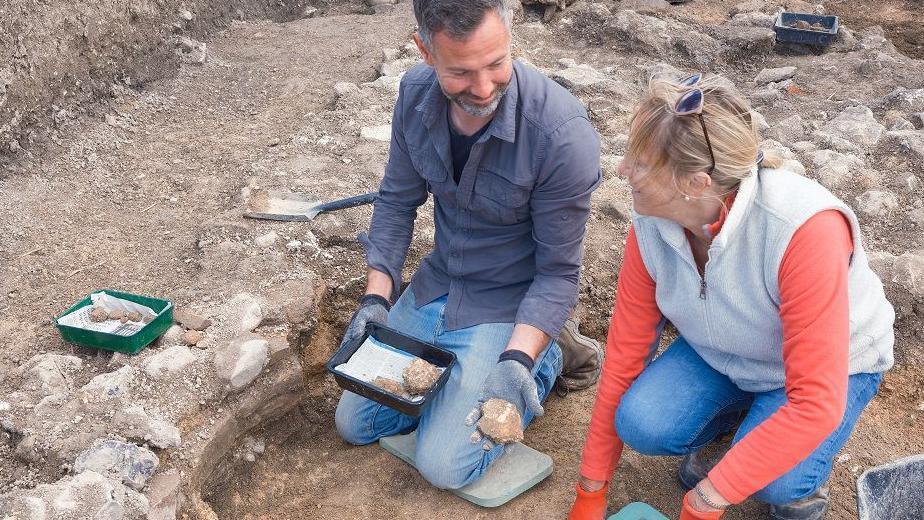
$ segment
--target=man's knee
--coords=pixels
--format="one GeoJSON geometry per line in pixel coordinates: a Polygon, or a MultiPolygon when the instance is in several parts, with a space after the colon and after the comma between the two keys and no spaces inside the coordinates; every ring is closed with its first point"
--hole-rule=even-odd
{"type": "MultiPolygon", "coordinates": [[[[437,488],[452,490],[461,488],[480,477],[487,467],[486,458],[491,455],[482,449],[481,445],[472,443],[467,440],[455,446],[448,446],[443,442],[429,442],[419,439],[415,456],[415,465],[424,479],[437,488]]],[[[496,447],[495,450],[502,450],[502,447],[496,447]]]]}
{"type": "Polygon", "coordinates": [[[372,442],[370,429],[361,415],[358,408],[353,404],[351,399],[347,398],[348,393],[344,393],[344,395],[338,403],[335,413],[335,425],[338,433],[343,440],[351,444],[358,445],[364,445],[372,442]]]}
{"type": "Polygon", "coordinates": [[[660,414],[657,406],[628,392],[624,396],[617,409],[615,428],[620,439],[634,450],[642,454],[652,456],[677,456],[686,454],[689,450],[688,444],[689,438],[683,434],[683,425],[660,414]]]}

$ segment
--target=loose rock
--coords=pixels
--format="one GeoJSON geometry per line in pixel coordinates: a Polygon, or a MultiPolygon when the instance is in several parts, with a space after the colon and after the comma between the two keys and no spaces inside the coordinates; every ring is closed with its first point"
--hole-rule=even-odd
{"type": "Polygon", "coordinates": [[[179,344],[185,331],[180,325],[172,325],[165,333],[162,338],[162,343],[165,345],[172,345],[179,344]]]}
{"type": "Polygon", "coordinates": [[[795,151],[801,153],[808,153],[813,152],[817,150],[817,146],[810,141],[799,141],[792,144],[791,148],[795,151]]]}
{"type": "Polygon", "coordinates": [[[14,457],[19,460],[28,464],[36,463],[41,460],[43,456],[41,448],[38,444],[36,437],[31,435],[29,435],[20,440],[14,451],[14,457]]]}
{"type": "Polygon", "coordinates": [[[252,331],[262,323],[263,317],[262,307],[260,301],[251,294],[242,293],[233,297],[226,307],[223,318],[223,326],[229,328],[232,332],[243,333],[247,333],[252,331]]]}
{"type": "Polygon", "coordinates": [[[150,481],[148,485],[147,495],[150,507],[148,514],[147,520],[176,520],[179,505],[181,478],[179,474],[176,470],[170,470],[156,475],[150,481]]]}
{"type": "Polygon", "coordinates": [[[899,87],[879,100],[879,106],[888,109],[900,111],[905,113],[924,112],[924,88],[914,89],[910,89],[903,87],[899,87]]]}
{"type": "Polygon", "coordinates": [[[141,519],[147,515],[149,508],[148,500],[141,494],[94,471],[85,471],[72,477],[66,477],[52,484],[42,484],[33,489],[16,491],[8,495],[0,496],[0,510],[14,519],[40,520],[45,519],[141,519]]]}
{"type": "Polygon", "coordinates": [[[349,94],[354,93],[359,91],[359,88],[356,84],[348,82],[337,82],[334,86],[334,90],[339,97],[342,97],[349,94]]]}
{"type": "Polygon", "coordinates": [[[924,252],[908,252],[896,257],[893,267],[893,274],[892,281],[901,285],[913,295],[917,297],[924,297],[924,252]]]}
{"type": "Polygon", "coordinates": [[[883,123],[886,128],[893,131],[908,130],[914,130],[915,128],[911,122],[903,117],[903,114],[897,111],[888,111],[883,118],[883,123]]]}
{"type": "MultiPolygon", "coordinates": [[[[160,352],[148,359],[145,365],[144,370],[147,375],[154,378],[159,378],[181,372],[185,368],[197,360],[197,356],[186,346],[177,345],[168,348],[160,352]]],[[[192,333],[196,333],[201,335],[201,332],[195,331],[188,331],[187,334],[192,333]]]]}
{"type": "Polygon", "coordinates": [[[867,215],[876,217],[888,215],[892,211],[898,208],[898,201],[897,196],[893,193],[888,191],[870,190],[857,197],[858,210],[867,215]]]}
{"type": "Polygon", "coordinates": [[[54,354],[49,353],[34,356],[27,361],[21,369],[25,371],[22,389],[26,391],[36,392],[43,396],[68,392],[71,387],[71,381],[69,375],[82,367],[83,363],[81,359],[75,356],[54,354]]]}
{"type": "Polygon", "coordinates": [[[188,330],[182,335],[181,341],[184,345],[191,346],[195,346],[204,339],[205,335],[203,332],[196,330],[188,330]]]}
{"type": "Polygon", "coordinates": [[[755,79],[756,83],[760,84],[777,83],[792,78],[797,70],[797,68],[792,66],[788,66],[786,67],[764,69],[759,73],[755,79]]]}
{"type": "Polygon", "coordinates": [[[823,140],[827,139],[836,145],[841,141],[845,141],[851,145],[861,148],[872,148],[877,144],[885,131],[885,127],[876,121],[871,110],[865,106],[853,106],[845,109],[835,118],[815,133],[816,137],[823,140]]]}
{"type": "Polygon", "coordinates": [[[198,65],[202,65],[206,63],[208,59],[207,45],[194,39],[182,36],[176,36],[173,41],[176,48],[176,54],[180,57],[182,61],[188,64],[198,65]]]}
{"type": "Polygon", "coordinates": [[[903,130],[901,131],[890,131],[886,133],[886,138],[887,144],[897,148],[911,159],[924,165],[924,132],[915,130],[903,130]]]}
{"type": "Polygon", "coordinates": [[[549,73],[552,79],[573,92],[577,92],[589,87],[606,83],[611,81],[609,78],[589,65],[583,64],[568,64],[567,68],[549,73]]]}
{"type": "Polygon", "coordinates": [[[867,257],[870,268],[877,274],[882,281],[891,281],[893,277],[893,268],[895,260],[895,256],[888,252],[882,251],[872,251],[867,254],[867,257]]]}
{"type": "Polygon", "coordinates": [[[231,391],[240,391],[252,382],[262,371],[268,363],[269,359],[267,346],[268,342],[259,335],[251,334],[246,334],[234,339],[227,345],[216,353],[214,361],[218,375],[227,385],[231,391]]]}
{"type": "Polygon", "coordinates": [[[404,386],[407,392],[413,395],[421,395],[427,392],[440,376],[441,372],[436,366],[422,359],[417,358],[406,367],[403,372],[403,376],[404,386]]]}
{"type": "Polygon", "coordinates": [[[254,239],[254,244],[258,247],[265,248],[274,247],[279,238],[278,234],[275,232],[271,232],[260,236],[254,239]]]}
{"type": "Polygon", "coordinates": [[[798,141],[804,136],[803,118],[797,114],[779,121],[771,130],[770,135],[775,139],[779,141],[788,143],[798,141]]]}
{"type": "Polygon", "coordinates": [[[759,12],[746,12],[734,15],[729,23],[733,25],[752,27],[773,28],[775,21],[775,17],[771,15],[759,12]]]}
{"type": "Polygon", "coordinates": [[[81,388],[82,393],[95,401],[100,401],[129,396],[131,384],[134,380],[136,373],[136,369],[131,366],[124,366],[113,372],[104,373],[96,376],[88,383],[81,388]]]}
{"type": "Polygon", "coordinates": [[[919,227],[924,229],[924,208],[917,208],[908,212],[908,219],[919,227]]]}
{"type": "Polygon", "coordinates": [[[203,331],[212,325],[212,321],[190,311],[182,309],[178,309],[174,311],[174,321],[180,324],[188,330],[203,331]]]}
{"type": "Polygon", "coordinates": [[[498,444],[505,444],[523,441],[522,418],[516,407],[512,403],[499,399],[490,399],[482,405],[482,416],[477,423],[477,427],[480,432],[498,444]]]}
{"type": "Polygon", "coordinates": [[[143,442],[147,442],[159,448],[175,448],[181,445],[180,433],[177,427],[161,419],[152,416],[142,407],[136,405],[117,411],[113,419],[113,424],[125,437],[143,442]]]}
{"type": "Polygon", "coordinates": [[[390,142],[391,138],[391,125],[380,125],[373,127],[363,127],[360,132],[361,137],[366,139],[384,142],[390,142]]]}
{"type": "Polygon", "coordinates": [[[139,491],[144,488],[148,480],[154,473],[159,463],[158,457],[150,450],[131,444],[109,439],[98,439],[90,448],[80,454],[77,458],[74,465],[74,472],[79,473],[90,470],[122,483],[132,489],[139,491]]]}
{"type": "Polygon", "coordinates": [[[821,184],[830,189],[837,188],[852,177],[853,173],[864,166],[863,161],[857,156],[850,154],[843,154],[830,150],[819,150],[809,154],[816,170],[816,176],[821,184]]]}

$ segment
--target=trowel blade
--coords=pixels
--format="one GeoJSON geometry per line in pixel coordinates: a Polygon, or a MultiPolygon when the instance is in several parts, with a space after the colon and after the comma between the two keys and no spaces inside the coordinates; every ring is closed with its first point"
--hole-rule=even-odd
{"type": "Polygon", "coordinates": [[[248,204],[248,209],[244,216],[251,218],[256,218],[273,220],[296,221],[305,221],[310,220],[318,214],[317,206],[321,204],[320,200],[313,199],[297,193],[291,193],[273,190],[262,190],[258,189],[252,191],[248,204]]]}

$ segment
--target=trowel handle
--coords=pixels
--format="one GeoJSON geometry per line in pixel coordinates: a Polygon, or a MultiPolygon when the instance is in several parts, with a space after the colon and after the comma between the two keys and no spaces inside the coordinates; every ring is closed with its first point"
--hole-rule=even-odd
{"type": "Polygon", "coordinates": [[[368,204],[373,203],[378,195],[377,191],[365,194],[321,204],[316,208],[321,212],[328,212],[355,207],[368,204]]]}

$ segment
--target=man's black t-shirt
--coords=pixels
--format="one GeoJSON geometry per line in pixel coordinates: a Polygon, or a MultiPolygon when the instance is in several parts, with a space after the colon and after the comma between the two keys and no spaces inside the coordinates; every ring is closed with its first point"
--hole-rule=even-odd
{"type": "Polygon", "coordinates": [[[468,160],[470,153],[472,147],[484,133],[490,124],[486,124],[474,134],[470,136],[466,136],[458,132],[452,124],[447,114],[447,121],[450,131],[450,145],[453,163],[453,176],[456,184],[459,184],[464,167],[468,160]]]}

